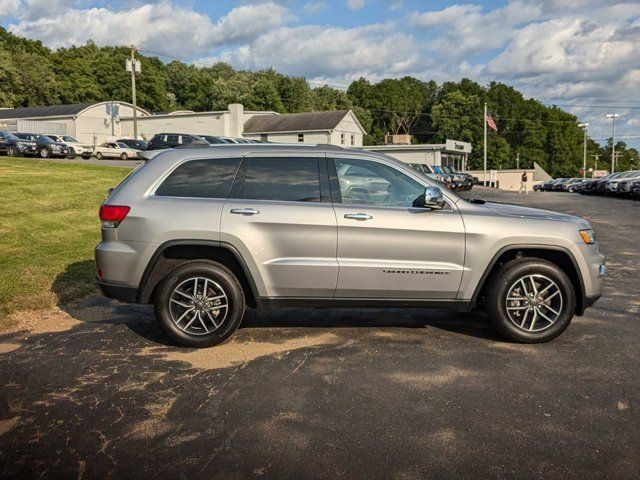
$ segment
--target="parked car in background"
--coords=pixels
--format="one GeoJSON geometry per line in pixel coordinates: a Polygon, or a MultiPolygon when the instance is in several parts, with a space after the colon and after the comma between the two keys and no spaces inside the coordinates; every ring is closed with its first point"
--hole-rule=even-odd
{"type": "Polygon", "coordinates": [[[618,194],[618,188],[620,183],[627,179],[637,177],[640,172],[636,171],[627,171],[616,177],[609,180],[605,185],[605,193],[613,195],[614,194],[618,194]]]}
{"type": "MultiPolygon", "coordinates": [[[[167,149],[174,148],[193,143],[203,143],[201,142],[209,143],[202,136],[177,133],[161,133],[154,136],[148,143],[148,150],[167,149]]],[[[226,143],[225,141],[220,143],[226,143]]]]}
{"type": "Polygon", "coordinates": [[[555,180],[551,179],[544,182],[536,184],[533,186],[533,190],[536,191],[545,191],[550,184],[555,180]]]}
{"type": "Polygon", "coordinates": [[[631,196],[637,199],[640,198],[640,180],[634,180],[631,185],[630,193],[630,197],[631,196]]]}
{"type": "Polygon", "coordinates": [[[69,152],[69,148],[65,143],[57,142],[47,136],[42,134],[20,133],[16,133],[15,136],[23,140],[36,143],[37,155],[42,158],[63,158],[68,156],[69,152]]]}
{"type": "Polygon", "coordinates": [[[0,131],[0,152],[4,153],[8,156],[12,157],[25,156],[33,156],[37,155],[37,145],[35,141],[26,140],[22,139],[7,131],[0,131]]]}
{"type": "Polygon", "coordinates": [[[266,145],[239,145],[163,151],[130,175],[110,193],[100,209],[102,241],[95,249],[98,282],[105,296],[128,302],[153,303],[160,328],[180,345],[203,348],[226,341],[241,324],[246,306],[255,306],[260,311],[284,307],[443,307],[468,312],[481,305],[498,331],[514,342],[537,343],[554,339],[602,295],[606,263],[588,221],[575,216],[505,204],[465,200],[439,186],[400,161],[379,153],[338,149],[330,146],[266,145]]]}
{"type": "Polygon", "coordinates": [[[46,134],[46,136],[50,138],[56,142],[65,144],[69,147],[69,151],[68,158],[74,159],[76,155],[80,155],[83,159],[89,159],[93,152],[93,146],[88,144],[82,144],[72,137],[67,135],[46,134]]]}
{"type": "Polygon", "coordinates": [[[580,178],[571,178],[561,184],[561,191],[563,191],[573,193],[575,190],[576,186],[580,184],[583,180],[580,178]]]}
{"type": "Polygon", "coordinates": [[[117,158],[124,160],[139,158],[137,153],[140,151],[130,148],[125,143],[111,142],[105,142],[95,148],[95,155],[98,160],[105,158],[117,158]]]}
{"type": "Polygon", "coordinates": [[[146,151],[148,148],[148,144],[147,142],[143,140],[127,139],[119,139],[115,142],[118,143],[122,143],[126,145],[130,148],[141,151],[146,151]]]}

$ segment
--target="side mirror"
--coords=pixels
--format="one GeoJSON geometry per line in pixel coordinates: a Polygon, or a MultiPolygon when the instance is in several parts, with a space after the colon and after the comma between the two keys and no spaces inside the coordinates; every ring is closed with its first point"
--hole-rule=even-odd
{"type": "Polygon", "coordinates": [[[438,186],[430,186],[425,189],[424,200],[424,207],[429,208],[435,210],[440,210],[444,208],[446,204],[441,190],[438,186]]]}

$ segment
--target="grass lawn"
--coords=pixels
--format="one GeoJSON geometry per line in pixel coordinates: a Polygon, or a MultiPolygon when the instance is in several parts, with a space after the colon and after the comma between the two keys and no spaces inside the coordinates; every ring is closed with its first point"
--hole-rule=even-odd
{"type": "Polygon", "coordinates": [[[109,188],[117,185],[131,170],[125,168],[52,162],[30,159],[19,159],[0,157],[0,330],[9,326],[9,313],[15,310],[45,308],[95,291],[93,250],[100,237],[98,209],[109,188]]]}

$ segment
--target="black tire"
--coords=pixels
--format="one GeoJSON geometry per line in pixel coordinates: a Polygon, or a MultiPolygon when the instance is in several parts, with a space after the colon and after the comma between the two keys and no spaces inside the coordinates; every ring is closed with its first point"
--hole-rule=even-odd
{"type": "MultiPolygon", "coordinates": [[[[574,315],[576,304],[576,295],[574,287],[567,274],[556,265],[546,260],[534,258],[524,258],[513,260],[504,264],[494,275],[488,288],[485,301],[488,314],[495,328],[504,336],[513,341],[524,343],[541,343],[551,340],[561,334],[569,325],[574,315]],[[560,293],[561,307],[557,310],[559,314],[553,323],[546,326],[547,322],[541,316],[537,316],[542,323],[536,325],[532,328],[545,328],[540,331],[528,331],[527,327],[522,328],[510,319],[507,309],[507,293],[523,278],[530,275],[538,275],[534,278],[546,279],[553,281],[560,293]]],[[[529,306],[528,302],[519,301],[509,304],[516,307],[522,305],[529,306]]],[[[531,321],[537,312],[532,306],[533,314],[529,317],[531,321]]],[[[511,315],[525,315],[513,310],[511,315]]],[[[544,306],[547,315],[554,317],[544,306]]]]}
{"type": "Polygon", "coordinates": [[[101,160],[103,159],[103,156],[101,152],[97,152],[96,155],[96,159],[101,160]]]}
{"type": "Polygon", "coordinates": [[[16,147],[12,145],[9,145],[6,152],[8,157],[18,157],[19,155],[19,153],[16,147]]]}
{"type": "Polygon", "coordinates": [[[91,158],[91,154],[82,154],[82,159],[87,160],[91,158]]]}
{"type": "MultiPolygon", "coordinates": [[[[241,323],[245,308],[245,297],[241,284],[232,272],[222,265],[212,261],[198,260],[184,264],[170,272],[162,282],[155,296],[155,312],[156,318],[162,330],[180,345],[188,347],[202,348],[220,344],[232,335],[241,323]],[[203,312],[204,324],[198,319],[190,331],[186,331],[182,328],[191,320],[190,313],[186,313],[185,321],[173,321],[176,316],[181,317],[188,309],[170,302],[175,289],[184,285],[191,286],[191,279],[196,277],[207,279],[211,288],[217,292],[221,291],[226,297],[227,307],[226,315],[222,316],[224,309],[219,309],[218,317],[213,318],[221,321],[214,329],[214,323],[206,318],[203,312]],[[205,332],[203,327],[212,328],[212,331],[205,332]],[[198,332],[193,333],[194,328],[199,328],[198,332]]],[[[200,284],[196,286],[197,292],[202,292],[203,286],[200,280],[200,284]]],[[[193,304],[188,299],[185,304],[193,304]]]]}
{"type": "Polygon", "coordinates": [[[75,159],[76,155],[76,153],[74,149],[73,148],[69,148],[69,153],[67,157],[69,159],[75,159]]]}
{"type": "Polygon", "coordinates": [[[40,158],[49,158],[51,157],[51,153],[49,149],[45,147],[43,147],[39,150],[39,154],[40,158]]]}
{"type": "Polygon", "coordinates": [[[120,156],[120,159],[124,161],[128,160],[128,156],[127,154],[123,152],[120,156]]]}

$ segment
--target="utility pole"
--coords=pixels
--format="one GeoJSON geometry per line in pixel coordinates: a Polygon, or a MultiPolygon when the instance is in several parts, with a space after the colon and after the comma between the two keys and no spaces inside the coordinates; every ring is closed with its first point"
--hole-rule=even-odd
{"type": "Polygon", "coordinates": [[[597,170],[598,164],[598,158],[602,155],[598,154],[592,154],[592,155],[595,159],[594,171],[595,170],[597,170]]]}
{"type": "Polygon", "coordinates": [[[620,115],[616,113],[612,114],[607,114],[606,113],[605,118],[613,120],[612,121],[612,148],[611,169],[611,173],[615,173],[615,121],[620,115]]]}
{"type": "Polygon", "coordinates": [[[516,170],[519,170],[519,151],[517,152],[516,163],[516,170]]]}
{"type": "Polygon", "coordinates": [[[589,124],[587,123],[580,123],[579,122],[578,127],[583,129],[584,133],[583,150],[583,179],[586,178],[586,168],[587,146],[587,132],[589,124]]]}
{"type": "Polygon", "coordinates": [[[126,63],[126,70],[131,72],[132,103],[133,107],[133,125],[134,131],[133,135],[136,140],[138,139],[137,116],[137,109],[136,86],[136,73],[141,73],[141,65],[139,61],[135,57],[136,48],[132,45],[130,48],[131,50],[131,58],[126,63]]]}
{"type": "Polygon", "coordinates": [[[483,122],[484,126],[483,149],[483,163],[484,177],[483,182],[484,186],[487,186],[487,128],[487,104],[485,101],[484,106],[484,113],[483,122]]]}

